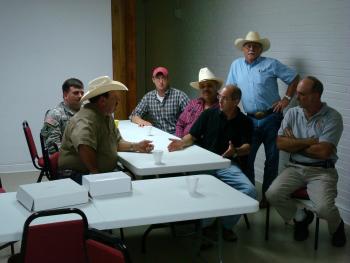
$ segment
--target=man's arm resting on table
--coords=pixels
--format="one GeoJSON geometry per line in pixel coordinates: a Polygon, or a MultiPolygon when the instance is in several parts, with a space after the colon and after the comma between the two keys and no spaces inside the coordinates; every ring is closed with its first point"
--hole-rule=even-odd
{"type": "Polygon", "coordinates": [[[90,173],[98,173],[97,162],[96,154],[95,150],[91,147],[87,145],[80,144],[78,147],[78,150],[80,158],[83,163],[88,169],[90,173]]]}
{"type": "Polygon", "coordinates": [[[139,125],[140,126],[152,126],[152,123],[149,122],[145,120],[140,117],[135,115],[136,116],[132,116],[131,119],[131,121],[139,125]]]}
{"type": "Polygon", "coordinates": [[[146,140],[141,141],[136,143],[132,142],[124,141],[126,140],[121,139],[118,144],[118,151],[140,152],[147,153],[153,150],[154,146],[152,143],[152,141],[146,140]]]}
{"type": "Polygon", "coordinates": [[[192,145],[196,139],[196,138],[191,135],[192,134],[186,134],[181,140],[177,139],[168,139],[172,142],[168,145],[168,149],[171,153],[171,151],[183,150],[182,149],[192,145]]]}

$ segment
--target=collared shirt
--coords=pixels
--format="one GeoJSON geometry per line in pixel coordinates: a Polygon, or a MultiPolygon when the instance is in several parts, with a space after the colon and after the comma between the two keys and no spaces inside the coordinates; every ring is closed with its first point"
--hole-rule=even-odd
{"type": "Polygon", "coordinates": [[[277,77],[289,86],[297,75],[295,70],[291,69],[277,60],[272,58],[262,57],[258,57],[254,62],[250,64],[246,62],[245,58],[237,58],[232,64],[229,71],[226,84],[233,84],[238,86],[242,92],[242,102],[245,113],[255,113],[259,111],[265,111],[272,107],[273,103],[277,102],[280,99],[277,80],[277,77]]]}
{"type": "Polygon", "coordinates": [[[59,170],[72,170],[83,173],[89,173],[89,171],[80,158],[78,149],[79,145],[86,145],[95,150],[96,154],[98,171],[102,173],[113,171],[117,166],[117,146],[121,138],[119,131],[115,126],[114,122],[111,116],[106,116],[98,111],[94,104],[88,103],[81,108],[79,112],[72,117],[66,128],[63,139],[60,151],[59,164],[59,170]]]}
{"type": "Polygon", "coordinates": [[[54,108],[47,111],[45,115],[43,127],[40,133],[44,136],[45,143],[48,148],[50,154],[54,153],[56,150],[55,144],[59,148],[61,147],[61,143],[64,131],[67,124],[70,119],[75,113],[75,111],[72,111],[63,101],[54,108]]]}
{"type": "MultiPolygon", "coordinates": [[[[192,126],[197,119],[204,110],[205,104],[204,100],[201,98],[197,98],[190,101],[181,114],[177,122],[176,127],[176,136],[180,137],[181,138],[187,134],[188,134],[192,126]]],[[[218,102],[214,104],[209,108],[216,108],[220,107],[218,102]]]]}
{"type": "MultiPolygon", "coordinates": [[[[279,137],[284,135],[284,129],[288,128],[292,129],[293,133],[296,138],[318,138],[319,142],[327,142],[333,144],[336,149],[339,141],[342,134],[343,128],[343,124],[342,117],[339,112],[323,103],[323,105],[320,111],[314,115],[308,120],[305,115],[304,110],[298,106],[288,110],[283,120],[280,128],[278,132],[279,137]]],[[[300,162],[309,163],[314,163],[322,161],[318,159],[308,157],[304,155],[300,153],[291,153],[291,158],[296,161],[300,162]]],[[[338,158],[336,152],[331,155],[331,159],[335,163],[338,158]]]]}
{"type": "Polygon", "coordinates": [[[154,126],[158,128],[171,134],[175,134],[175,130],[176,122],[179,116],[182,112],[189,101],[188,96],[184,92],[170,87],[166,92],[163,101],[160,101],[157,97],[157,91],[153,90],[149,92],[145,95],[129,117],[130,119],[134,116],[138,116],[142,118],[147,115],[152,121],[154,126]]]}
{"type": "Polygon", "coordinates": [[[190,134],[197,139],[196,143],[200,146],[221,156],[229,147],[229,140],[235,147],[239,147],[245,144],[251,144],[253,128],[251,121],[247,116],[240,112],[239,108],[237,106],[238,113],[235,118],[228,120],[226,116],[219,108],[209,109],[205,110],[199,117],[190,130],[190,134]]]}

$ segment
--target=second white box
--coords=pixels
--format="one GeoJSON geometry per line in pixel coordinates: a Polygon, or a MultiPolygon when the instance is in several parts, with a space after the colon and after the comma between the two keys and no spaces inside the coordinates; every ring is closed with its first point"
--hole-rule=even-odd
{"type": "Polygon", "coordinates": [[[83,176],[83,180],[82,182],[84,186],[88,189],[90,196],[95,197],[114,194],[126,193],[131,191],[131,179],[128,175],[123,172],[109,172],[111,173],[93,174],[83,176]]]}

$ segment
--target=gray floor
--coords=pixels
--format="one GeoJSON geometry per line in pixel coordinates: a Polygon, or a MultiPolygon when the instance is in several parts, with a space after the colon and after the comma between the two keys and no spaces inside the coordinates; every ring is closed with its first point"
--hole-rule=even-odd
{"type": "MultiPolygon", "coordinates": [[[[331,262],[333,263],[350,262],[350,246],[348,241],[346,246],[342,248],[335,248],[331,246],[326,223],[322,219],[320,222],[320,230],[319,247],[318,251],[313,251],[314,222],[310,228],[310,237],[307,241],[301,242],[294,241],[292,237],[293,231],[292,227],[284,224],[276,212],[272,208],[270,226],[270,239],[267,243],[264,239],[265,211],[263,210],[248,216],[251,224],[251,229],[247,230],[244,220],[240,221],[235,230],[239,237],[238,243],[224,243],[223,251],[224,257],[224,262],[258,262],[262,263],[267,262],[271,263],[276,262],[296,262],[300,263],[305,262],[331,262]]],[[[141,237],[147,226],[142,226],[125,229],[126,239],[126,243],[130,251],[133,262],[147,262],[151,263],[164,262],[172,263],[179,262],[191,262],[191,253],[194,242],[193,236],[172,238],[169,228],[154,230],[150,235],[147,241],[147,254],[141,254],[141,237]]],[[[4,187],[9,191],[15,191],[19,184],[35,182],[37,175],[33,173],[19,173],[15,174],[2,174],[1,176],[4,187]]],[[[201,253],[201,256],[208,262],[217,262],[217,254],[215,248],[201,253]]],[[[7,262],[7,259],[10,254],[10,248],[0,251],[0,263],[7,262]]],[[[185,233],[191,232],[191,226],[178,228],[178,232],[185,233]]],[[[347,235],[349,238],[350,227],[346,226],[347,235]]],[[[20,250],[17,242],[16,247],[16,251],[20,250]]],[[[2,214],[7,211],[1,211],[2,214]]]]}

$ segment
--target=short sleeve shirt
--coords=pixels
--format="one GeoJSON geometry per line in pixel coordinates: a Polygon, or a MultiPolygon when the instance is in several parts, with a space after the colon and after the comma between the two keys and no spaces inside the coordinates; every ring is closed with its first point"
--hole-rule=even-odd
{"type": "MultiPolygon", "coordinates": [[[[284,136],[284,128],[290,128],[296,138],[318,138],[320,142],[327,142],[333,144],[335,148],[337,146],[343,131],[343,123],[342,118],[339,112],[323,103],[322,109],[308,120],[305,115],[303,109],[298,106],[288,110],[283,120],[280,128],[278,132],[278,136],[284,136]]],[[[319,162],[321,160],[317,159],[311,158],[299,153],[291,153],[291,158],[296,161],[302,162],[309,163],[319,162]]],[[[334,152],[330,158],[334,163],[338,158],[336,152],[334,152]]]]}
{"type": "Polygon", "coordinates": [[[245,58],[237,58],[232,64],[229,71],[226,84],[233,84],[238,86],[242,92],[242,102],[245,113],[255,113],[259,111],[265,111],[272,107],[273,103],[280,100],[277,79],[281,79],[285,84],[290,85],[297,75],[296,71],[288,67],[275,59],[266,57],[258,57],[254,62],[250,64],[245,61],[245,58]]]}
{"type": "Polygon", "coordinates": [[[207,109],[201,114],[190,130],[190,134],[197,139],[198,145],[206,149],[219,155],[222,155],[228,148],[230,140],[234,147],[239,147],[244,144],[251,144],[252,138],[253,127],[250,119],[240,112],[238,107],[239,112],[234,119],[228,120],[223,112],[219,108],[207,109]]]}
{"type": "Polygon", "coordinates": [[[99,172],[111,172],[117,167],[117,146],[121,138],[119,131],[115,126],[114,122],[111,116],[104,116],[97,110],[93,104],[89,103],[84,106],[76,115],[72,117],[66,128],[63,139],[60,151],[59,164],[59,169],[68,169],[80,172],[88,172],[88,170],[80,159],[78,151],[79,145],[87,145],[96,151],[97,160],[97,164],[99,172]]]}

